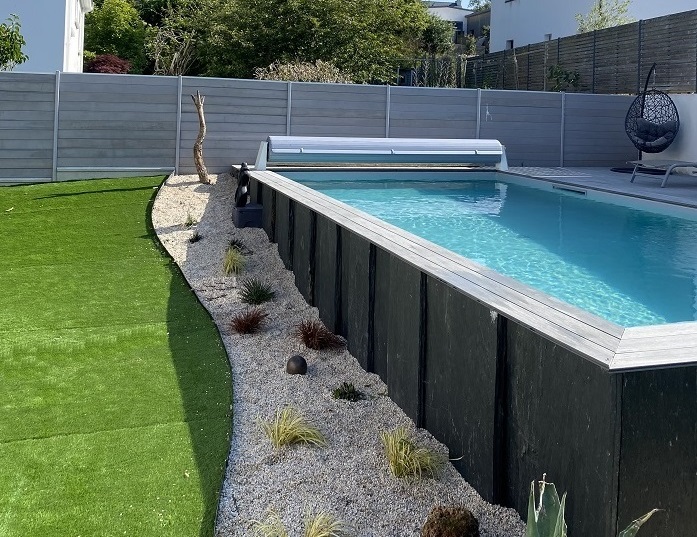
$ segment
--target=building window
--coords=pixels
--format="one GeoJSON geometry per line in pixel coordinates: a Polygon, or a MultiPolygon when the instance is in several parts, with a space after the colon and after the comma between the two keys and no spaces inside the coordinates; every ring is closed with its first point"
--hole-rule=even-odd
{"type": "Polygon", "coordinates": [[[506,50],[512,50],[514,47],[514,42],[512,39],[506,41],[506,50]]]}
{"type": "Polygon", "coordinates": [[[547,33],[546,35],[545,33],[544,40],[547,41],[551,41],[552,37],[552,35],[551,33],[547,33]]]}

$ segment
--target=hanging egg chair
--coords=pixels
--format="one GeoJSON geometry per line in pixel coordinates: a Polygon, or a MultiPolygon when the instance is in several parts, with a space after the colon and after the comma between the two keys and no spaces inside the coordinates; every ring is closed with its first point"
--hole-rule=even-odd
{"type": "Polygon", "coordinates": [[[639,151],[649,153],[658,153],[669,147],[677,135],[680,123],[677,108],[669,96],[665,93],[654,88],[647,90],[651,75],[655,73],[656,64],[654,63],[646,80],[644,91],[637,96],[628,110],[625,120],[625,131],[634,145],[639,151]]]}

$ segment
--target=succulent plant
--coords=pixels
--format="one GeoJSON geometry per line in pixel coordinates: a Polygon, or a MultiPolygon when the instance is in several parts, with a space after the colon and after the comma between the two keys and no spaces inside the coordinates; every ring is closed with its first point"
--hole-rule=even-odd
{"type": "Polygon", "coordinates": [[[340,386],[333,390],[332,393],[333,398],[338,399],[342,399],[354,402],[364,399],[365,395],[361,391],[357,390],[353,383],[343,382],[340,386]]]}

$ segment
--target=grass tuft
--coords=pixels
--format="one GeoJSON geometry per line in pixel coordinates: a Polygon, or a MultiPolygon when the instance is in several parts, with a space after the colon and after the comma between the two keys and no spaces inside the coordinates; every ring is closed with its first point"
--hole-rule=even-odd
{"type": "Polygon", "coordinates": [[[391,431],[382,433],[381,438],[392,474],[397,477],[412,477],[418,479],[428,476],[436,477],[446,462],[444,458],[430,449],[417,446],[410,437],[406,427],[398,427],[391,431]]]}
{"type": "Polygon", "coordinates": [[[233,331],[240,334],[251,334],[259,332],[264,321],[268,315],[259,308],[251,308],[253,309],[248,309],[235,315],[230,322],[230,326],[233,331]]]}
{"type": "Polygon", "coordinates": [[[354,402],[364,399],[365,395],[360,391],[356,389],[353,383],[343,382],[340,386],[333,390],[332,393],[333,398],[346,400],[354,402]]]}
{"type": "Polygon", "coordinates": [[[226,276],[233,274],[237,275],[241,272],[245,265],[246,260],[242,252],[238,249],[231,246],[226,250],[223,262],[223,271],[226,276]]]}
{"type": "Polygon", "coordinates": [[[336,335],[327,329],[321,321],[315,320],[304,320],[295,328],[295,334],[308,348],[316,350],[333,349],[343,348],[346,345],[344,339],[336,335]]]}
{"type": "Polygon", "coordinates": [[[273,419],[269,420],[259,420],[259,424],[275,448],[279,448],[286,445],[302,443],[322,447],[327,445],[326,440],[320,431],[309,423],[300,413],[297,409],[291,406],[277,410],[273,419]]]}
{"type": "Polygon", "coordinates": [[[304,537],[348,537],[351,533],[344,523],[339,520],[332,515],[324,512],[314,514],[310,514],[306,515],[305,520],[304,537]]]}
{"type": "Polygon", "coordinates": [[[189,240],[190,243],[195,243],[201,240],[204,237],[200,234],[199,234],[198,230],[194,230],[194,231],[188,240],[189,240]]]}
{"type": "Polygon", "coordinates": [[[187,213],[187,216],[185,221],[183,225],[184,225],[185,228],[189,228],[195,226],[198,222],[194,219],[190,213],[187,213]]]}
{"type": "Polygon", "coordinates": [[[248,254],[251,252],[250,251],[242,241],[236,238],[234,238],[230,240],[229,247],[238,250],[244,254],[248,254]]]}
{"type": "Polygon", "coordinates": [[[240,298],[244,303],[258,305],[273,300],[275,297],[275,293],[267,284],[256,278],[250,278],[242,282],[240,290],[240,298]]]}
{"type": "Polygon", "coordinates": [[[284,526],[278,513],[272,509],[268,509],[264,520],[260,521],[254,520],[251,521],[251,526],[253,537],[288,537],[288,533],[284,526]]]}

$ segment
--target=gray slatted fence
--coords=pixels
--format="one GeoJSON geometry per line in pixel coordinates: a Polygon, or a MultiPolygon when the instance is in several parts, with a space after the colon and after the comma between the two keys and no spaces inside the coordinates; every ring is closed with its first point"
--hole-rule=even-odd
{"type": "Polygon", "coordinates": [[[623,131],[623,118],[632,100],[631,96],[577,95],[555,93],[299,83],[185,77],[181,78],[121,75],[65,74],[60,75],[0,73],[0,182],[30,182],[168,172],[175,169],[181,173],[194,173],[192,149],[199,128],[197,114],[190,96],[198,90],[204,95],[207,126],[204,154],[208,169],[214,173],[227,171],[233,163],[254,162],[260,141],[273,134],[381,137],[474,138],[496,138],[506,145],[510,165],[543,166],[576,165],[615,166],[632,159],[637,155],[623,131]]]}

